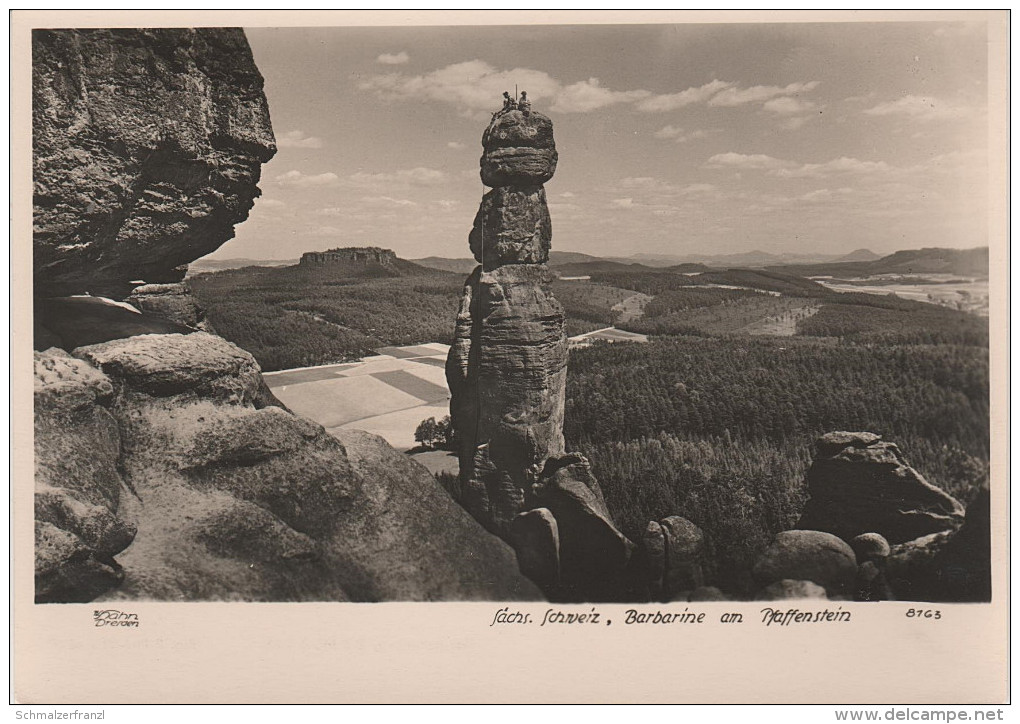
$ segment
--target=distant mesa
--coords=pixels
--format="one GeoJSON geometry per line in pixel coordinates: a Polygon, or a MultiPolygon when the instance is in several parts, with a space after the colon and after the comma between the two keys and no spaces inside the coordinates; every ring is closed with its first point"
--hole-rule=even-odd
{"type": "Polygon", "coordinates": [[[392,265],[396,260],[396,255],[392,250],[375,247],[348,247],[327,250],[323,252],[305,252],[298,263],[302,266],[310,266],[340,264],[367,264],[374,263],[386,265],[392,265]]]}

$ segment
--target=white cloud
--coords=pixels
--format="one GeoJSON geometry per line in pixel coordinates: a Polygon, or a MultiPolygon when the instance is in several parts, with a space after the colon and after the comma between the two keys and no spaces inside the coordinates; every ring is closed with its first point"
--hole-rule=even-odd
{"type": "Polygon", "coordinates": [[[816,108],[816,104],[812,102],[788,96],[781,96],[783,97],[774,98],[764,103],[763,108],[771,112],[781,115],[792,115],[804,113],[812,110],[816,108]]]}
{"type": "Polygon", "coordinates": [[[864,114],[874,116],[902,116],[918,120],[931,120],[962,117],[969,114],[971,110],[961,106],[956,106],[932,97],[912,95],[906,95],[894,101],[888,101],[864,110],[864,114]]]}
{"type": "Polygon", "coordinates": [[[372,174],[360,172],[351,175],[345,180],[352,185],[361,188],[384,188],[396,184],[408,186],[434,186],[445,182],[447,177],[443,171],[422,167],[400,170],[393,172],[372,174]]]}
{"type": "Polygon", "coordinates": [[[614,199],[609,203],[610,208],[631,210],[643,213],[649,213],[660,216],[671,216],[675,215],[681,211],[678,207],[667,204],[645,204],[634,201],[632,197],[614,199]]]}
{"type": "Polygon", "coordinates": [[[792,83],[784,87],[759,85],[744,89],[738,88],[728,88],[713,96],[708,102],[708,106],[718,106],[731,107],[749,103],[766,101],[774,97],[792,95],[813,91],[819,84],[818,80],[805,83],[792,83]]]}
{"type": "Polygon", "coordinates": [[[458,106],[469,112],[499,109],[503,92],[514,88],[515,83],[527,91],[532,101],[554,97],[563,86],[545,72],[519,68],[501,71],[481,60],[471,60],[450,65],[426,74],[413,76],[396,73],[370,76],[359,82],[358,87],[363,90],[373,91],[384,98],[442,101],[458,106]]]}
{"type": "Polygon", "coordinates": [[[743,154],[732,152],[714,155],[708,159],[706,166],[710,168],[766,169],[780,169],[788,166],[792,163],[763,154],[743,154]]]}
{"type": "Polygon", "coordinates": [[[360,199],[361,203],[371,206],[388,207],[414,207],[419,204],[409,199],[400,199],[388,196],[367,196],[360,199]]]}
{"type": "Polygon", "coordinates": [[[665,139],[673,139],[684,134],[684,129],[680,127],[676,127],[672,125],[668,125],[653,133],[656,138],[665,139]]]}
{"type": "Polygon", "coordinates": [[[385,53],[381,54],[376,58],[376,62],[387,65],[397,65],[406,64],[409,60],[409,56],[406,51],[402,51],[396,54],[391,54],[385,53]]]}
{"type": "Polygon", "coordinates": [[[319,209],[315,212],[317,215],[333,217],[339,217],[344,215],[344,211],[338,207],[328,207],[319,209]]]}
{"type": "Polygon", "coordinates": [[[570,203],[548,203],[549,212],[564,213],[576,212],[581,210],[581,205],[570,203]]]}
{"type": "Polygon", "coordinates": [[[718,80],[714,80],[701,86],[689,88],[679,93],[656,95],[642,100],[637,106],[638,110],[645,112],[661,112],[675,110],[692,104],[706,102],[719,91],[732,87],[733,83],[718,80]]]}
{"type": "Polygon", "coordinates": [[[822,177],[845,173],[857,174],[880,173],[890,171],[892,167],[881,161],[865,161],[844,156],[822,164],[804,164],[796,167],[776,169],[773,173],[777,176],[789,178],[822,177]]]}
{"type": "Polygon", "coordinates": [[[543,71],[525,68],[500,70],[482,60],[469,60],[416,76],[393,73],[370,76],[359,83],[360,89],[374,92],[386,99],[425,99],[446,102],[462,107],[468,113],[497,110],[501,105],[503,92],[517,87],[526,91],[533,102],[549,101],[551,110],[558,113],[583,113],[617,104],[631,102],[648,97],[650,93],[644,90],[631,90],[619,91],[604,87],[596,77],[566,85],[543,71]]]}
{"type": "Polygon", "coordinates": [[[473,117],[480,112],[498,110],[503,92],[515,88],[525,89],[533,102],[547,102],[551,111],[558,113],[584,113],[619,104],[634,103],[637,110],[650,113],[675,110],[692,104],[705,103],[715,106],[734,106],[752,102],[763,102],[779,96],[788,96],[811,91],[820,84],[816,81],[790,84],[786,86],[758,86],[742,89],[734,83],[716,79],[702,85],[674,93],[656,95],[644,89],[617,90],[605,87],[594,77],[568,84],[562,82],[543,71],[526,68],[501,70],[482,60],[476,59],[454,64],[420,75],[411,75],[394,72],[369,76],[359,82],[358,87],[390,100],[425,100],[445,102],[461,107],[465,115],[473,117]]]}
{"type": "Polygon", "coordinates": [[[558,92],[551,107],[552,111],[560,113],[582,113],[616,104],[629,102],[647,97],[650,93],[644,90],[624,91],[615,91],[602,87],[598,78],[591,78],[586,81],[581,81],[565,87],[558,92]]]}
{"type": "Polygon", "coordinates": [[[783,178],[818,178],[840,174],[858,174],[881,173],[890,171],[894,168],[882,161],[865,161],[848,157],[840,157],[824,163],[808,163],[802,164],[761,154],[748,155],[730,152],[712,156],[706,163],[707,168],[732,168],[756,170],[765,170],[771,175],[783,178]]]}
{"type": "Polygon", "coordinates": [[[559,196],[563,197],[564,198],[573,198],[576,196],[573,192],[567,191],[559,194],[559,196]]]}
{"type": "Polygon", "coordinates": [[[685,143],[694,140],[699,140],[709,136],[710,132],[705,130],[699,129],[690,132],[686,132],[683,128],[671,125],[667,125],[657,131],[653,134],[656,138],[673,140],[678,143],[685,143]]]}
{"type": "Polygon", "coordinates": [[[322,148],[323,142],[320,138],[314,137],[306,136],[303,131],[295,130],[283,134],[277,138],[277,146],[280,148],[322,148]]]}
{"type": "Polygon", "coordinates": [[[795,130],[800,128],[808,122],[811,118],[811,116],[791,116],[793,117],[784,118],[779,121],[778,125],[785,130],[795,130]]]}
{"type": "Polygon", "coordinates": [[[708,193],[716,191],[717,187],[713,184],[701,183],[695,183],[684,186],[681,190],[681,192],[687,194],[697,194],[708,193]]]}
{"type": "Polygon", "coordinates": [[[272,208],[282,208],[286,206],[285,202],[276,199],[260,197],[256,202],[256,206],[263,209],[272,208]]]}
{"type": "Polygon", "coordinates": [[[672,193],[676,191],[678,187],[653,177],[625,177],[619,181],[619,187],[623,189],[633,190],[639,190],[645,193],[672,193]]]}
{"type": "Polygon", "coordinates": [[[296,170],[293,170],[276,176],[274,180],[283,185],[303,187],[329,186],[338,183],[339,177],[334,173],[330,172],[314,175],[308,175],[296,170]]]}
{"type": "Polygon", "coordinates": [[[459,142],[455,141],[451,141],[447,143],[447,147],[451,149],[458,150],[462,150],[466,148],[466,144],[459,142]]]}

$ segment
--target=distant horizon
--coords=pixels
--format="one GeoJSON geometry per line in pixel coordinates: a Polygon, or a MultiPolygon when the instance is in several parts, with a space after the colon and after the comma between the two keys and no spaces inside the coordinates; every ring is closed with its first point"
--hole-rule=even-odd
{"type": "Polygon", "coordinates": [[[985,25],[965,22],[895,22],[591,26],[251,28],[246,31],[264,84],[280,152],[262,168],[261,197],[235,236],[207,258],[287,259],[337,246],[383,246],[404,258],[469,257],[467,235],[484,188],[477,175],[480,137],[504,90],[526,89],[535,109],[553,119],[560,158],[558,172],[546,186],[553,226],[553,248],[604,257],[646,254],[684,257],[749,253],[841,255],[863,247],[883,256],[905,249],[988,246],[987,58],[985,25]]]}
{"type": "MultiPolygon", "coordinates": [[[[583,254],[602,259],[628,259],[642,257],[654,257],[683,259],[687,257],[707,258],[712,257],[746,256],[756,254],[776,256],[792,256],[805,257],[812,256],[811,252],[766,252],[760,249],[750,249],[738,252],[721,254],[701,253],[695,252],[674,254],[650,252],[638,252],[630,254],[611,254],[599,255],[572,249],[553,249],[552,253],[573,254],[583,254]]],[[[295,256],[277,257],[232,256],[215,256],[211,254],[196,260],[225,261],[245,260],[256,261],[297,261],[306,253],[319,253],[336,249],[376,247],[386,250],[393,250],[388,247],[377,244],[356,245],[347,246],[309,249],[296,252],[295,256]]],[[[933,249],[965,252],[988,248],[987,243],[971,247],[947,247],[931,246],[902,248],[881,254],[865,247],[859,247],[843,253],[817,253],[817,257],[832,256],[846,256],[862,251],[867,251],[877,255],[877,258],[884,258],[903,251],[917,251],[933,249]]],[[[426,254],[419,256],[406,256],[395,252],[398,258],[410,261],[431,258],[442,258],[464,260],[473,258],[469,249],[464,254],[457,256],[446,256],[439,254],[426,254]]]]}

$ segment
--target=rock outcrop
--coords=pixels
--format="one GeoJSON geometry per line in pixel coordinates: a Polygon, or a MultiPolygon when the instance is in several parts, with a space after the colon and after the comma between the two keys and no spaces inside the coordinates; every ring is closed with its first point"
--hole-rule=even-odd
{"type": "Polygon", "coordinates": [[[34,428],[36,459],[35,511],[36,530],[36,601],[87,601],[121,582],[123,574],[113,557],[132,542],[136,529],[120,515],[124,486],[119,469],[120,435],[116,420],[107,408],[115,395],[110,379],[89,365],[55,349],[50,354],[35,354],[35,421],[34,428]]]}
{"type": "Polygon", "coordinates": [[[42,427],[36,504],[41,558],[38,600],[90,600],[105,589],[105,599],[203,600],[398,600],[537,599],[542,594],[517,571],[513,549],[488,534],[446,495],[426,470],[367,433],[351,431],[336,439],[319,426],[266,403],[261,375],[252,356],[220,338],[198,331],[189,335],[144,335],[76,349],[75,360],[56,350],[38,355],[37,425],[42,427]],[[71,413],[78,417],[74,436],[53,426],[71,413]],[[60,455],[56,445],[77,447],[60,455]]]}
{"type": "Polygon", "coordinates": [[[680,598],[686,600],[692,591],[705,589],[703,565],[705,550],[705,537],[701,529],[685,518],[678,516],[671,516],[661,521],[650,521],[640,541],[641,560],[646,571],[644,575],[651,600],[660,600],[666,602],[680,598]]]}
{"type": "Polygon", "coordinates": [[[816,443],[817,453],[807,475],[809,498],[796,528],[825,531],[848,541],[863,533],[872,532],[880,534],[893,544],[905,542],[930,534],[959,528],[963,521],[964,507],[951,496],[929,483],[914,469],[907,464],[897,446],[870,432],[834,432],[821,437],[816,443]]]}
{"type": "Polygon", "coordinates": [[[305,252],[298,263],[302,266],[326,266],[336,264],[346,265],[353,264],[366,265],[372,263],[386,265],[393,264],[396,260],[396,254],[392,250],[375,247],[349,247],[332,249],[322,252],[305,252]]]}
{"type": "Polygon", "coordinates": [[[146,284],[135,288],[125,301],[141,310],[172,322],[211,333],[216,333],[206,318],[206,309],[194,296],[189,285],[184,282],[170,284],[146,284]]]}
{"type": "Polygon", "coordinates": [[[446,370],[451,396],[451,417],[459,447],[462,504],[487,528],[515,545],[522,566],[554,601],[623,600],[630,594],[634,545],[615,527],[591,468],[582,456],[565,452],[563,434],[567,354],[563,310],[550,291],[553,276],[547,266],[552,230],[543,184],[552,178],[557,160],[551,120],[524,105],[521,110],[509,98],[503,110],[495,114],[482,138],[481,179],[493,189],[484,195],[469,235],[469,246],[480,266],[467,278],[446,370]]]}
{"type": "Polygon", "coordinates": [[[86,293],[124,298],[138,279],[153,283],[180,282],[189,262],[207,254],[233,236],[233,226],[246,219],[257,195],[261,167],[276,151],[263,84],[242,30],[227,28],[37,30],[33,32],[34,282],[37,296],[61,296],[86,293]]]}

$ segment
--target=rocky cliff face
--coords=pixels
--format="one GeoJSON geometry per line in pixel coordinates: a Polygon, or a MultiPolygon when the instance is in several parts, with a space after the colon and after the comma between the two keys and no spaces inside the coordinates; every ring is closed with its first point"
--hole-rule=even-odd
{"type": "Polygon", "coordinates": [[[275,151],[262,83],[241,30],[151,30],[39,31],[34,37],[36,335],[35,428],[36,601],[54,602],[112,599],[207,600],[387,600],[538,599],[541,592],[518,571],[513,549],[488,533],[450,498],[425,469],[372,435],[353,431],[337,437],[283,409],[268,390],[251,355],[204,330],[204,315],[183,284],[173,283],[174,268],[207,253],[229,239],[257,196],[260,165],[275,151]],[[58,298],[83,292],[102,293],[130,303],[91,297],[58,298]],[[151,282],[129,293],[136,279],[151,282]]]}
{"type": "Polygon", "coordinates": [[[180,281],[187,263],[211,252],[232,236],[234,225],[246,219],[257,195],[261,167],[276,151],[262,79],[241,29],[196,29],[126,29],[36,30],[33,34],[34,274],[36,294],[46,297],[88,293],[124,298],[133,279],[156,283],[180,281]]]}

